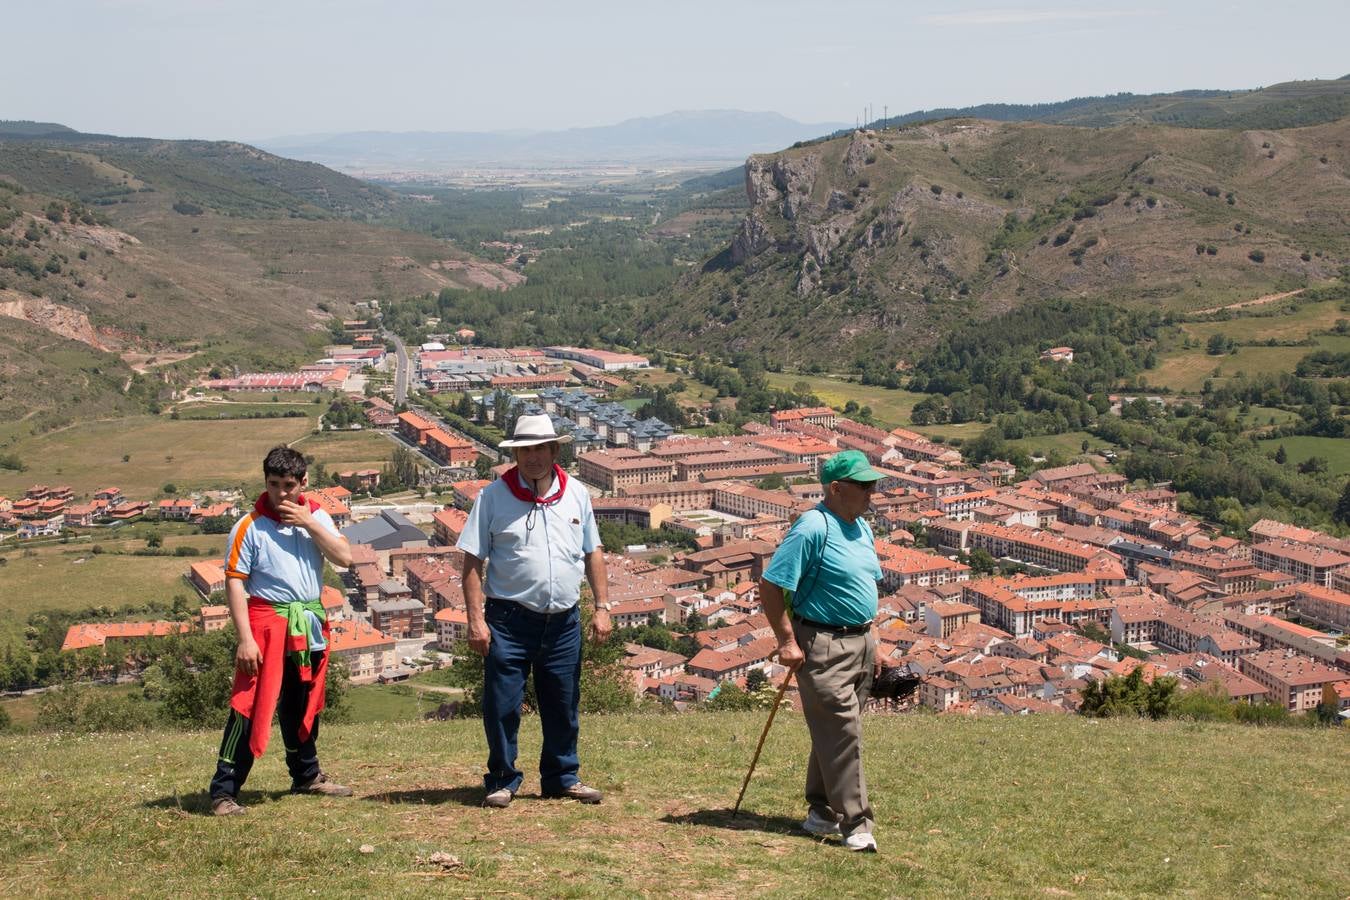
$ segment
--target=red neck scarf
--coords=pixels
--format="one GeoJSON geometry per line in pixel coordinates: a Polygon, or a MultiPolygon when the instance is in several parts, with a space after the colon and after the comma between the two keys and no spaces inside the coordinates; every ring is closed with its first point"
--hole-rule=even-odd
{"type": "Polygon", "coordinates": [[[548,505],[557,502],[566,490],[568,478],[565,472],[555,463],[553,467],[553,474],[558,484],[558,488],[553,494],[546,496],[538,496],[530,489],[522,485],[518,466],[514,466],[505,472],[502,477],[512,494],[522,502],[541,505],[548,505]]]}
{"type": "MultiPolygon", "coordinates": [[[[265,491],[255,500],[254,511],[258,514],[280,523],[282,519],[272,506],[268,493],[265,491]]],[[[301,494],[297,496],[296,503],[303,505],[307,504],[312,513],[320,508],[317,502],[301,494]]]]}

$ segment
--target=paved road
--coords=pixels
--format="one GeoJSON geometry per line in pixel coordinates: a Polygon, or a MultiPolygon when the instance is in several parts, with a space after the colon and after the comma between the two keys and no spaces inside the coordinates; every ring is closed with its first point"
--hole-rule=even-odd
{"type": "Polygon", "coordinates": [[[406,346],[398,336],[390,332],[384,332],[385,337],[394,343],[396,350],[396,368],[394,401],[396,405],[406,402],[411,371],[411,365],[409,356],[406,346]]]}

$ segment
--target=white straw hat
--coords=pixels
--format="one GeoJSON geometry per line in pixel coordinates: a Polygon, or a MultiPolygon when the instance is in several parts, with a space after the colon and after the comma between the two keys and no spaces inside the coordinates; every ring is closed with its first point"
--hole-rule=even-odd
{"type": "Polygon", "coordinates": [[[557,434],[550,416],[543,414],[538,415],[521,415],[516,422],[513,435],[498,446],[502,449],[533,446],[550,442],[569,443],[574,439],[571,434],[557,434]]]}

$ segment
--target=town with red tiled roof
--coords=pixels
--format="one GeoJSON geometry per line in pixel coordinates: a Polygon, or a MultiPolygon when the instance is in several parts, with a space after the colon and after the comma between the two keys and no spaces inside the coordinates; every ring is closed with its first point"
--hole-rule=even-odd
{"type": "MultiPolygon", "coordinates": [[[[510,398],[514,414],[545,414],[574,438],[576,477],[591,490],[599,520],[668,535],[676,550],[609,547],[611,616],[624,634],[670,635],[659,648],[628,642],[622,662],[636,692],[685,706],[705,701],[725,680],[743,684],[751,671],[781,679],[757,584],[789,525],[822,496],[815,475],[822,460],[843,449],[859,449],[883,475],[869,512],[883,575],[876,629],[882,659],[922,677],[924,686],[909,703],[945,712],[1027,715],[1075,710],[1084,684],[1128,672],[1146,656],[1151,676],[1176,676],[1184,689],[1216,684],[1242,702],[1276,702],[1297,713],[1325,686],[1342,699],[1350,692],[1350,656],[1334,638],[1350,629],[1350,540],[1269,519],[1256,522],[1245,541],[1179,511],[1176,492],[1166,485],[1138,486],[1087,461],[1042,468],[1019,481],[1017,466],[997,460],[970,467],[957,449],[905,428],[883,429],[823,406],[777,410],[733,436],[694,437],[605,400],[612,380],[649,363],[642,357],[569,347],[507,348],[427,346],[418,354],[414,372],[428,391],[484,389],[477,413],[495,421],[494,387],[526,392],[510,398]]],[[[377,396],[358,399],[367,424],[420,453],[444,495],[431,510],[364,507],[355,495],[379,491],[380,469],[346,469],[310,493],[340,526],[360,536],[341,590],[324,599],[340,628],[333,651],[347,658],[357,681],[376,679],[399,666],[399,643],[420,634],[428,649],[452,654],[467,625],[456,542],[486,478],[474,478],[481,445],[427,408],[398,408],[377,396]]],[[[81,499],[62,486],[34,485],[21,499],[0,501],[0,523],[37,535],[96,525],[130,503],[115,486],[81,499]]],[[[190,563],[183,575],[206,604],[195,623],[97,623],[73,626],[66,642],[71,649],[228,623],[215,599],[225,583],[218,558],[190,563]]],[[[282,382],[266,376],[240,376],[209,387],[234,390],[320,387],[375,362],[383,351],[330,349],[327,361],[282,382]]],[[[194,494],[166,497],[150,507],[163,521],[198,522],[239,515],[241,498],[194,494]]],[[[499,478],[505,463],[484,474],[499,478]]]]}

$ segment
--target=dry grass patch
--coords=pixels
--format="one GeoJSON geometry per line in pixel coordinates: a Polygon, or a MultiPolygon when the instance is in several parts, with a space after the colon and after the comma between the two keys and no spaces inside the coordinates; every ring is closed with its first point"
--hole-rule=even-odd
{"type": "Polygon", "coordinates": [[[316,461],[324,463],[330,472],[359,468],[380,468],[388,462],[396,444],[390,437],[380,432],[368,431],[353,431],[341,432],[325,431],[304,436],[293,447],[308,456],[312,455],[316,461]]]}
{"type": "Polygon", "coordinates": [[[1240,373],[1251,375],[1288,372],[1292,373],[1300,360],[1318,350],[1345,352],[1350,349],[1350,337],[1337,335],[1325,335],[1318,338],[1315,346],[1241,346],[1233,354],[1209,355],[1203,346],[1164,357],[1156,369],[1144,375],[1150,384],[1168,387],[1178,391],[1191,392],[1200,390],[1207,379],[1232,377],[1240,373]]]}
{"type": "Polygon", "coordinates": [[[824,376],[799,375],[788,373],[768,373],[766,376],[771,387],[792,391],[799,382],[804,382],[825,404],[840,410],[851,400],[857,403],[859,407],[869,406],[878,424],[886,428],[899,427],[909,427],[912,410],[926,395],[899,389],[892,389],[881,386],[867,385],[824,376]]]}
{"type": "Polygon", "coordinates": [[[298,439],[311,431],[311,421],[303,418],[213,421],[173,420],[148,415],[85,423],[20,441],[13,449],[28,468],[21,473],[0,469],[0,494],[14,496],[33,484],[69,484],[78,495],[86,495],[107,486],[119,486],[128,497],[147,499],[157,494],[165,483],[174,483],[181,492],[190,488],[228,487],[261,480],[261,461],[270,447],[298,439]]]}

